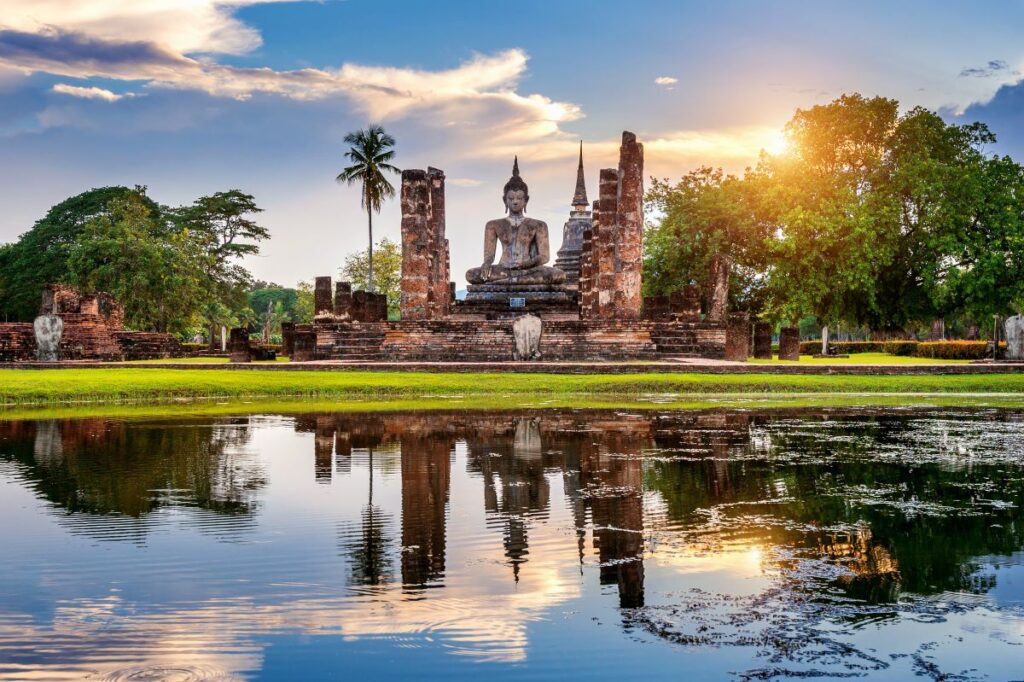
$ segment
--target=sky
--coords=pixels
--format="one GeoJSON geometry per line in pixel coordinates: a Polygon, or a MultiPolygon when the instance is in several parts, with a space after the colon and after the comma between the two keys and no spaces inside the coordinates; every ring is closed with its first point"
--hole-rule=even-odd
{"type": "MultiPolygon", "coordinates": [[[[897,98],[904,110],[920,105],[940,112],[951,122],[985,121],[999,138],[989,152],[1024,157],[1024,2],[857,2],[633,0],[476,1],[336,0],[277,2],[257,0],[0,0],[0,242],[14,241],[55,203],[96,186],[145,185],[151,198],[168,205],[184,205],[205,194],[236,188],[254,195],[273,238],[245,263],[256,277],[289,286],[319,275],[335,275],[347,254],[366,248],[367,228],[357,189],[334,182],[344,164],[344,134],[376,122],[397,138],[397,167],[441,167],[447,174],[447,216],[453,276],[462,286],[465,269],[481,264],[485,221],[503,215],[501,192],[516,154],[530,190],[529,215],[547,222],[557,249],[574,187],[578,144],[583,141],[588,189],[594,199],[599,168],[615,166],[621,131],[632,130],[645,145],[647,177],[676,178],[703,164],[738,172],[780,143],[782,128],[795,112],[852,92],[897,98]]],[[[399,240],[399,210],[395,199],[374,220],[374,236],[399,240]]]]}

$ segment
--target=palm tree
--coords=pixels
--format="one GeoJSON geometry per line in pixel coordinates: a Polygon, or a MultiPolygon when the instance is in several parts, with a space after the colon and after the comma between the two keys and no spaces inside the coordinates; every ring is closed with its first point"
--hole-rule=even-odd
{"type": "Polygon", "coordinates": [[[344,168],[336,179],[351,185],[359,181],[362,185],[361,206],[367,210],[369,231],[369,257],[368,290],[374,292],[373,273],[373,245],[372,216],[374,212],[379,213],[384,199],[395,197],[395,189],[385,176],[384,172],[400,173],[399,169],[389,163],[394,157],[395,139],[384,131],[380,125],[372,125],[367,128],[350,133],[344,138],[344,142],[352,146],[344,155],[353,164],[344,168]]]}

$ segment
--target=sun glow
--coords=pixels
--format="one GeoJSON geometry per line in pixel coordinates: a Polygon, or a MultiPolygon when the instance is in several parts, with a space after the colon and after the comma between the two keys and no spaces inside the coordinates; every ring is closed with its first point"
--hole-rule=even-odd
{"type": "Polygon", "coordinates": [[[773,156],[777,156],[782,155],[788,152],[790,148],[790,141],[783,131],[779,130],[772,133],[770,137],[765,144],[764,148],[767,153],[773,156]]]}

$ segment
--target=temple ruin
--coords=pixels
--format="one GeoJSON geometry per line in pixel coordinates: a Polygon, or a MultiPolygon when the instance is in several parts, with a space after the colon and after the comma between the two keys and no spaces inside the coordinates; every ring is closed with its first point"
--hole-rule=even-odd
{"type": "MultiPolygon", "coordinates": [[[[517,158],[502,195],[507,215],[485,223],[483,264],[466,272],[469,289],[465,300],[456,300],[445,227],[445,172],[436,168],[403,170],[400,190],[402,263],[400,320],[388,320],[385,296],[352,289],[349,283],[319,277],[315,286],[316,320],[309,329],[294,329],[295,360],[402,361],[503,361],[513,359],[515,320],[527,313],[542,319],[541,358],[552,361],[666,359],[692,357],[725,358],[728,332],[728,259],[716,259],[705,291],[693,283],[671,296],[643,297],[643,146],[632,132],[623,132],[618,167],[600,170],[597,200],[589,204],[581,144],[570,213],[552,266],[548,264],[553,250],[548,225],[525,214],[530,192],[517,158]],[[709,302],[702,314],[702,298],[709,302]]],[[[750,347],[750,340],[733,339],[736,352],[750,347]]],[[[733,322],[733,333],[750,327],[733,322]]]]}
{"type": "MultiPolygon", "coordinates": [[[[92,360],[115,361],[183,357],[185,354],[180,343],[170,334],[153,332],[129,331],[124,329],[124,309],[114,297],[104,292],[84,293],[64,284],[50,284],[44,288],[39,316],[60,318],[62,325],[55,360],[92,360]]],[[[0,323],[0,362],[20,362],[37,360],[37,338],[33,323],[0,323]]]]}

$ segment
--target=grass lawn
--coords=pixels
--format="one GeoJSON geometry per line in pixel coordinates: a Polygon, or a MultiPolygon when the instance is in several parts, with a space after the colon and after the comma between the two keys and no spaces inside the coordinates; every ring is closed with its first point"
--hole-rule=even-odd
{"type": "Polygon", "coordinates": [[[775,357],[770,360],[748,359],[749,364],[816,365],[840,364],[845,365],[919,365],[942,364],[966,364],[971,360],[958,360],[936,359],[892,355],[885,353],[855,353],[846,358],[815,358],[809,355],[802,355],[799,361],[783,361],[775,357]]]}
{"type": "Polygon", "coordinates": [[[1024,404],[1024,374],[867,376],[667,373],[642,373],[613,375],[520,374],[510,373],[318,372],[245,371],[136,368],[23,369],[0,369],[0,404],[5,406],[197,399],[327,399],[336,401],[453,400],[485,402],[526,401],[539,405],[553,401],[581,407],[603,402],[657,401],[672,402],[683,396],[765,396],[850,394],[1009,395],[1024,404]]]}

